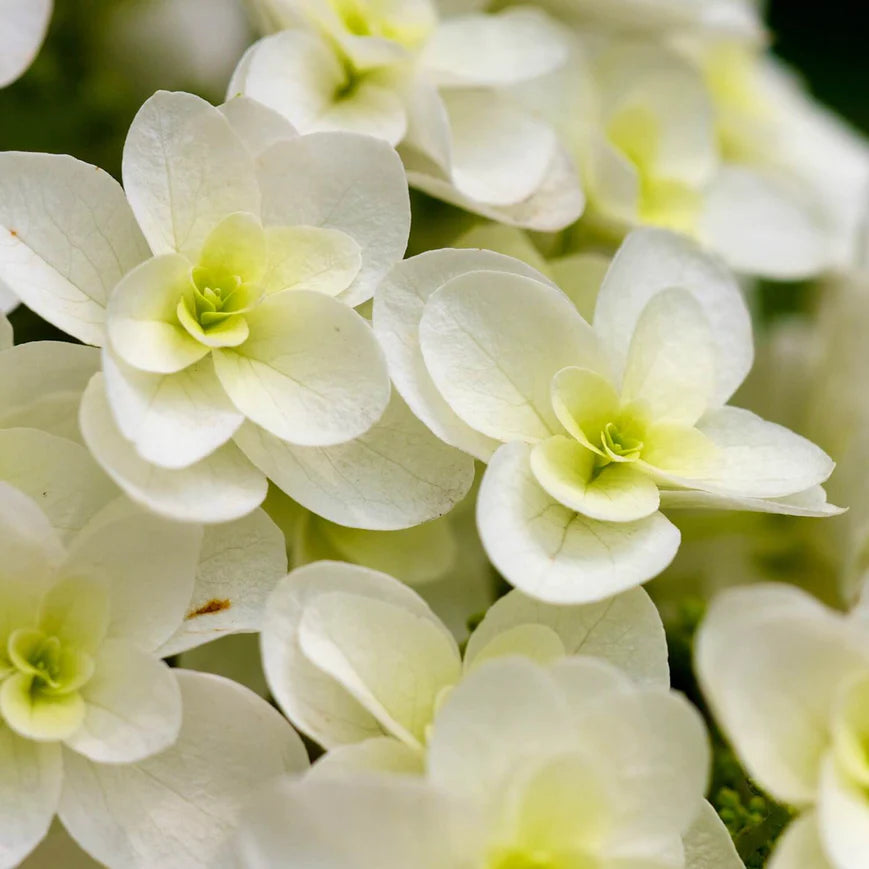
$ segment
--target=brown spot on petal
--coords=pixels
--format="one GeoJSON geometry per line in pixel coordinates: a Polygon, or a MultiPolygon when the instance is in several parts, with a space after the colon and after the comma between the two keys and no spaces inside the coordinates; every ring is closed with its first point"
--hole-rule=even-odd
{"type": "Polygon", "coordinates": [[[11,236],[16,237],[18,237],[18,231],[14,229],[9,229],[11,236]]]}
{"type": "Polygon", "coordinates": [[[187,614],[186,619],[188,620],[200,616],[216,613],[230,608],[231,604],[230,600],[226,599],[212,599],[203,605],[187,614]]]}

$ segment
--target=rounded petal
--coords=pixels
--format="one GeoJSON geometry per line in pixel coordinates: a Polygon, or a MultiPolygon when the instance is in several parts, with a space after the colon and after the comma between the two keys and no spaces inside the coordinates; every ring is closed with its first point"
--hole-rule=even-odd
{"type": "Polygon", "coordinates": [[[385,361],[370,327],[360,315],[342,303],[320,293],[301,291],[272,295],[246,316],[251,336],[241,347],[214,351],[216,374],[233,403],[246,417],[276,437],[301,446],[333,446],[364,434],[381,416],[389,401],[390,387],[385,361]]]}
{"type": "Polygon", "coordinates": [[[646,581],[661,572],[675,556],[680,540],[679,531],[660,512],[631,523],[602,522],[585,517],[561,505],[539,486],[530,469],[530,447],[514,442],[500,448],[487,469],[480,490],[477,507],[477,522],[483,544],[494,565],[508,581],[532,597],[552,603],[571,604],[602,600],[646,581]]]}
{"type": "Polygon", "coordinates": [[[817,815],[813,810],[801,815],[790,824],[778,840],[775,848],[769,859],[769,869],[836,869],[825,853],[819,832],[817,815]]]}
{"type": "Polygon", "coordinates": [[[16,867],[47,833],[58,804],[63,774],[60,747],[56,744],[44,744],[20,737],[7,727],[0,725],[0,867],[16,867]]]}
{"type": "Polygon", "coordinates": [[[230,401],[216,376],[211,358],[206,358],[174,374],[152,374],[134,369],[105,351],[103,369],[107,395],[114,418],[123,436],[143,459],[162,468],[175,469],[185,468],[205,458],[227,443],[244,421],[244,416],[230,401]]]}
{"type": "Polygon", "coordinates": [[[826,761],[821,778],[817,812],[818,826],[823,849],[830,863],[840,869],[859,869],[869,850],[869,799],[864,789],[846,779],[832,758],[826,761]]]}
{"type": "Polygon", "coordinates": [[[17,671],[5,679],[0,688],[0,714],[8,727],[25,738],[41,742],[55,742],[69,738],[80,729],[85,717],[85,705],[80,694],[75,691],[57,696],[46,694],[34,689],[32,675],[17,671]]]}
{"type": "Polygon", "coordinates": [[[426,367],[438,390],[457,414],[477,431],[501,441],[516,440],[537,441],[561,430],[550,401],[550,383],[555,372],[572,365],[600,369],[603,365],[596,337],[566,297],[553,287],[523,276],[491,271],[468,273],[452,279],[429,298],[419,323],[419,340],[426,367]]]}
{"type": "Polygon", "coordinates": [[[53,9],[53,0],[4,0],[0,9],[0,18],[3,22],[2,47],[0,54],[0,88],[6,87],[23,74],[33,61],[45,36],[53,9]]]}
{"type": "Polygon", "coordinates": [[[162,751],[174,743],[181,727],[181,695],[173,672],[164,662],[124,641],[110,639],[105,642],[95,660],[96,667],[94,675],[81,691],[86,710],[80,727],[64,740],[66,745],[88,758],[99,763],[132,763],[162,751]]]}
{"type": "Polygon", "coordinates": [[[200,551],[195,583],[183,623],[157,652],[162,657],[173,655],[231,633],[259,631],[264,615],[266,599],[278,582],[287,574],[286,543],[282,532],[263,510],[256,510],[248,516],[230,523],[206,527],[200,551]]]}
{"type": "Polygon", "coordinates": [[[530,455],[530,466],[536,480],[558,503],[587,517],[610,522],[631,522],[654,514],[658,509],[660,500],[657,485],[649,475],[627,463],[613,463],[596,472],[595,467],[596,454],[569,437],[556,436],[536,444],[530,455]]]}
{"type": "Polygon", "coordinates": [[[298,134],[294,127],[281,115],[257,101],[243,96],[235,96],[218,108],[226,116],[235,132],[242,140],[254,158],[258,158],[269,147],[277,142],[295,138],[298,134]]]}
{"type": "Polygon", "coordinates": [[[196,464],[177,470],[160,468],[145,461],[118,429],[108,404],[103,377],[99,374],[91,381],[82,398],[80,421],[83,436],[94,457],[110,477],[135,501],[162,516],[182,521],[223,522],[238,518],[252,512],[265,498],[267,487],[265,476],[251,465],[234,444],[227,444],[196,464]]]}
{"type": "Polygon", "coordinates": [[[538,601],[517,590],[512,591],[497,601],[487,612],[483,620],[470,636],[465,652],[465,666],[471,665],[487,646],[505,632],[518,626],[539,625],[549,627],[562,641],[565,654],[588,656],[608,661],[642,684],[667,688],[669,684],[668,652],[663,625],[657,609],[643,589],[632,589],[603,602],[571,606],[557,606],[538,601]]]}
{"type": "Polygon", "coordinates": [[[396,395],[379,421],[362,436],[348,443],[330,447],[294,447],[251,425],[246,425],[236,434],[236,442],[248,458],[281,489],[312,512],[344,526],[385,531],[411,527],[444,515],[465,497],[475,477],[472,458],[439,441],[416,419],[396,395]]]}
{"type": "Polygon", "coordinates": [[[183,720],[177,741],[169,749],[137,763],[112,764],[94,763],[70,751],[64,757],[64,783],[59,815],[73,838],[95,858],[108,864],[143,869],[158,866],[168,869],[208,869],[216,865],[219,853],[239,822],[243,805],[256,790],[281,773],[302,771],[308,764],[302,743],[280,714],[253,693],[227,679],[175,669],[183,706],[183,720]]]}
{"type": "Polygon", "coordinates": [[[197,254],[208,236],[221,220],[236,212],[260,213],[260,198],[252,157],[223,114],[204,100],[190,94],[160,92],[147,100],[134,119],[125,144],[123,162],[124,187],[132,207],[154,253],[184,252],[197,254]]]}
{"type": "Polygon", "coordinates": [[[202,529],[196,525],[171,521],[153,515],[124,499],[120,499],[99,512],[72,542],[62,569],[67,576],[97,578],[107,583],[111,602],[109,635],[133,643],[146,650],[156,649],[177,629],[184,615],[193,590],[202,537],[202,529]]]}
{"type": "Polygon", "coordinates": [[[619,370],[623,370],[638,320],[650,299],[663,290],[676,289],[687,290],[699,304],[709,325],[715,350],[715,403],[722,404],[731,396],[750,370],[753,359],[752,333],[749,313],[736,280],[724,265],[686,238],[663,230],[642,228],[631,233],[618,251],[602,284],[595,311],[594,328],[613,357],[619,370]]]}
{"type": "Polygon", "coordinates": [[[108,173],[67,156],[8,152],[0,155],[0,264],[0,280],[38,314],[82,342],[101,346],[104,339],[105,305],[115,285],[129,271],[147,258],[150,253],[121,187],[108,173]]]}
{"type": "MultiPolygon", "coordinates": [[[[417,594],[391,577],[362,567],[336,562],[318,562],[294,571],[278,585],[268,601],[261,637],[264,668],[272,693],[281,707],[296,726],[326,747],[357,742],[384,734],[384,726],[344,685],[309,658],[303,647],[301,634],[306,612],[323,595],[337,594],[380,603],[391,607],[390,613],[400,609],[411,620],[423,619],[448,642],[450,638],[441,623],[417,594]]],[[[400,665],[402,656],[390,654],[388,658],[400,665]]]]}
{"type": "Polygon", "coordinates": [[[385,142],[355,133],[313,133],[275,145],[264,154],[259,162],[259,179],[263,194],[263,221],[266,226],[311,226],[340,230],[357,242],[362,252],[362,264],[356,279],[340,298],[352,307],[371,297],[376,286],[391,266],[402,258],[407,244],[410,224],[409,196],[403,165],[393,149],[385,142]]]}
{"type": "Polygon", "coordinates": [[[483,250],[438,250],[425,253],[399,263],[392,269],[379,287],[375,298],[373,320],[375,332],[384,350],[392,377],[396,387],[415,415],[443,440],[483,460],[487,460],[496,447],[496,443],[485,437],[461,420],[438,391],[426,368],[419,343],[419,324],[427,301],[433,293],[455,277],[474,271],[496,271],[523,275],[545,282],[545,278],[525,263],[507,256],[483,250]]]}

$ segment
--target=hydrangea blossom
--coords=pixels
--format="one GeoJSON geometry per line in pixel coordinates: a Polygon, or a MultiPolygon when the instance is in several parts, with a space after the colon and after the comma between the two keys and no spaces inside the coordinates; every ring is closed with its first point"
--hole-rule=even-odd
{"type": "Polygon", "coordinates": [[[721,823],[703,800],[709,753],[702,721],[686,700],[657,688],[639,687],[612,665],[590,658],[562,659],[547,669],[521,658],[508,658],[481,665],[449,694],[438,713],[431,734],[426,775],[422,780],[393,775],[331,774],[284,781],[256,801],[236,842],[237,864],[250,869],[278,865],[328,865],[337,869],[507,869],[593,865],[605,869],[629,866],[734,869],[741,864],[721,823]]]}
{"type": "Polygon", "coordinates": [[[43,41],[53,10],[53,0],[0,0],[0,88],[10,84],[23,74],[33,61],[43,41]]]}
{"type": "Polygon", "coordinates": [[[330,750],[327,765],[420,769],[435,713],[449,691],[485,660],[506,655],[522,655],[544,662],[579,654],[594,655],[612,662],[638,683],[665,689],[669,683],[666,644],[660,618],[645,592],[637,588],[603,604],[557,608],[531,600],[516,590],[494,604],[471,636],[463,657],[453,636],[416,593],[388,575],[362,567],[336,562],[320,562],[295,570],[275,590],[269,600],[261,639],[264,669],[273,697],[297,727],[330,750]]]}
{"type": "Polygon", "coordinates": [[[167,522],[122,502],[112,502],[65,542],[33,500],[4,482],[0,484],[0,534],[4,556],[0,614],[0,865],[14,867],[43,838],[56,812],[71,835],[90,853],[111,866],[207,866],[247,791],[281,769],[300,769],[305,755],[298,740],[257,697],[217,678],[169,670],[157,651],[181,626],[192,594],[202,535],[200,527],[167,522]],[[165,812],[167,799],[176,800],[174,825],[155,830],[148,814],[165,812]],[[219,730],[213,724],[216,706],[225,713],[219,730]],[[249,749],[238,738],[242,731],[252,741],[249,749]],[[202,754],[204,747],[220,748],[220,754],[202,754]],[[195,857],[185,841],[197,841],[195,857]]]}
{"type": "Polygon", "coordinates": [[[567,40],[557,25],[538,9],[524,7],[495,14],[473,14],[440,22],[431,0],[404,0],[386,4],[330,0],[308,3],[292,0],[256,0],[264,28],[276,32],[253,46],[238,66],[228,94],[244,93],[280,111],[303,132],[340,129],[369,133],[398,146],[412,185],[430,194],[507,223],[549,231],[564,228],[580,215],[584,202],[577,178],[551,127],[533,110],[525,110],[511,94],[516,86],[560,68],[567,56],[567,40]]]}
{"type": "Polygon", "coordinates": [[[124,156],[125,192],[105,174],[65,156],[0,154],[0,277],[39,313],[84,342],[103,346],[103,372],[92,380],[82,402],[81,425],[86,442],[102,466],[129,495],[157,513],[185,520],[221,522],[250,513],[265,498],[267,474],[301,503],[337,521],[376,528],[404,527],[441,515],[463,497],[474,477],[471,461],[433,439],[397,398],[390,402],[390,384],[382,354],[367,322],[350,307],[368,299],[381,275],[403,254],[409,223],[408,192],[400,161],[385,143],[346,132],[299,137],[281,117],[246,99],[217,109],[191,95],[159,93],[145,104],[130,129],[124,156]],[[334,474],[341,464],[353,466],[353,476],[334,474]],[[58,209],[70,215],[61,226],[54,218],[58,209]]]}
{"type": "Polygon", "coordinates": [[[592,327],[585,322],[564,294],[523,262],[481,251],[435,251],[397,265],[378,290],[373,323],[388,357],[395,384],[418,416],[447,441],[489,462],[478,499],[478,528],[491,561],[509,581],[533,596],[560,603],[601,599],[651,578],[669,564],[679,545],[679,532],[659,511],[660,506],[722,507],[819,516],[835,513],[819,485],[832,473],[833,463],[820,449],[792,432],[725,403],[747,373],[752,359],[750,320],[738,287],[724,266],[684,238],[653,229],[633,232],[615,257],[600,289],[592,327]]]}
{"type": "Polygon", "coordinates": [[[869,621],[861,608],[848,615],[827,609],[804,592],[784,585],[763,585],[727,591],[714,602],[700,631],[696,651],[696,667],[705,693],[718,720],[752,777],[769,793],[802,813],[785,832],[769,865],[777,869],[861,869],[869,852],[869,805],[866,742],[869,731],[869,621]]]}

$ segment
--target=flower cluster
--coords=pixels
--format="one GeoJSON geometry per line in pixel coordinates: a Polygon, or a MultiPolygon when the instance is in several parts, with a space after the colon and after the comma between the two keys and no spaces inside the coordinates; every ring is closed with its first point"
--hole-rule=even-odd
{"type": "MultiPolygon", "coordinates": [[[[131,869],[735,869],[771,851],[770,869],[865,869],[869,845],[869,551],[866,251],[869,147],[813,101],[770,52],[752,0],[542,0],[538,5],[428,0],[251,0],[251,33],[233,4],[220,4],[227,45],[247,45],[219,106],[192,92],[157,90],[139,106],[127,133],[118,178],[75,156],[0,150],[0,555],[0,867],[81,866],[131,869]],[[815,279],[816,305],[796,322],[768,314],[761,280],[815,279]],[[731,836],[740,776],[758,828],[772,799],[792,821],[777,843],[731,836]],[[722,734],[734,751],[726,799],[715,801],[722,734]]],[[[0,0],[0,88],[21,77],[47,34],[51,0],[0,0]]],[[[111,19],[115,42],[160,48],[153,34],[208,29],[208,12],[185,1],[111,19]]],[[[166,75],[207,81],[228,59],[205,50],[166,75]]]]}

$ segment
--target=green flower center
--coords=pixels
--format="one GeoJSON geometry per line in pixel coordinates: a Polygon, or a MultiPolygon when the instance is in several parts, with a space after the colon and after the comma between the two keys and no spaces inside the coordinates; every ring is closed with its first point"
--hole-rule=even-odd
{"type": "Polygon", "coordinates": [[[6,675],[14,671],[30,678],[30,691],[50,695],[64,695],[75,691],[82,687],[93,675],[94,663],[90,656],[76,649],[64,646],[58,637],[49,635],[38,629],[23,628],[15,631],[8,638],[6,651],[9,664],[6,675]]]}
{"type": "Polygon", "coordinates": [[[188,309],[205,331],[222,323],[241,310],[246,309],[251,293],[239,274],[215,274],[214,270],[198,266],[193,269],[193,289],[192,298],[188,300],[188,309]]]}
{"type": "Polygon", "coordinates": [[[597,861],[583,854],[575,852],[565,852],[555,853],[547,850],[527,849],[518,848],[497,851],[489,863],[490,869],[595,869],[597,861]]]}
{"type": "Polygon", "coordinates": [[[601,433],[601,446],[605,454],[613,461],[633,462],[639,459],[644,444],[637,432],[633,431],[631,427],[625,427],[613,422],[608,422],[601,433]]]}

